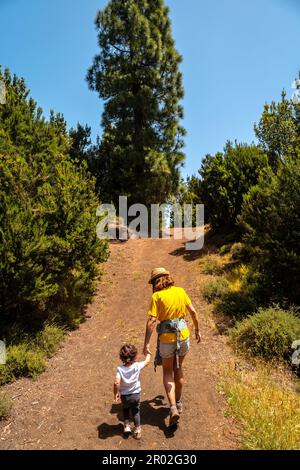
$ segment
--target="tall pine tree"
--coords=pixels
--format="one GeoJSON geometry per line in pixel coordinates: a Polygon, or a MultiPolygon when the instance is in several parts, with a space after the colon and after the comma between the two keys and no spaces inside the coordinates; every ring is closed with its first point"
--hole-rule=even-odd
{"type": "Polygon", "coordinates": [[[185,131],[179,123],[184,114],[180,101],[183,97],[182,75],[179,70],[181,58],[174,46],[168,9],[162,0],[111,0],[105,9],[98,12],[95,23],[98,31],[99,54],[95,56],[92,67],[88,71],[87,78],[90,88],[98,92],[99,96],[104,102],[104,110],[102,118],[103,134],[93,164],[102,200],[118,202],[118,195],[127,195],[130,203],[139,202],[147,204],[162,202],[175,192],[179,183],[179,170],[185,157],[182,151],[185,131]]]}

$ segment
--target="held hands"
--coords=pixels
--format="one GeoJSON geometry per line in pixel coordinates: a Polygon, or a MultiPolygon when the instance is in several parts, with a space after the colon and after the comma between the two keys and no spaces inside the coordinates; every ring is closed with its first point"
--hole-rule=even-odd
{"type": "Polygon", "coordinates": [[[151,353],[149,344],[145,344],[147,345],[144,345],[143,353],[146,357],[149,353],[150,355],[153,353],[151,353]]]}

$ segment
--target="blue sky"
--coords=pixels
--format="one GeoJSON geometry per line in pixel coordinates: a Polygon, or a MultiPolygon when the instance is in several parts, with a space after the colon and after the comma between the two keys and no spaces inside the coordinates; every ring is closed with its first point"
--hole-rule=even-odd
{"type": "MultiPolygon", "coordinates": [[[[186,139],[186,161],[183,175],[197,172],[204,154],[220,151],[227,139],[249,142],[254,141],[253,124],[258,121],[266,101],[279,100],[282,88],[286,89],[288,96],[292,95],[292,82],[300,68],[300,0],[165,0],[170,9],[176,46],[184,58],[181,68],[184,76],[185,98],[183,103],[185,111],[184,125],[188,133],[186,139]]],[[[0,65],[10,67],[11,71],[25,78],[33,96],[47,116],[51,108],[64,114],[69,126],[75,126],[78,121],[89,124],[92,128],[94,137],[100,132],[100,115],[103,107],[96,93],[89,90],[85,81],[85,73],[97,51],[96,34],[93,21],[97,11],[107,4],[106,0],[0,0],[0,65]]]]}

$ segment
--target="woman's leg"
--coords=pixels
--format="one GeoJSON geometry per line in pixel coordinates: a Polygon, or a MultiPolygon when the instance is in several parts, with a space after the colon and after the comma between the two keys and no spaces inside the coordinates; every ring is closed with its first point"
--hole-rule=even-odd
{"type": "Polygon", "coordinates": [[[169,358],[162,358],[163,374],[163,381],[166,392],[170,405],[176,405],[175,389],[174,372],[174,358],[173,356],[169,358]]]}
{"type": "Polygon", "coordinates": [[[176,358],[175,356],[174,363],[174,372],[175,390],[175,394],[176,402],[180,402],[181,400],[183,387],[184,381],[182,365],[185,356],[180,356],[179,359],[179,367],[177,370],[176,365],[176,358]]]}

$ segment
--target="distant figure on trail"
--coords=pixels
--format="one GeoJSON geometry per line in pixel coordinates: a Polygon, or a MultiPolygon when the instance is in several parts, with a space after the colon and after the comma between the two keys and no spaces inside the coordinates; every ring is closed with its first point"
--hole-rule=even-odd
{"type": "Polygon", "coordinates": [[[124,419],[124,434],[128,435],[132,432],[130,424],[130,418],[132,418],[135,426],[133,430],[133,434],[136,439],[141,439],[140,406],[140,396],[141,390],[140,373],[143,368],[149,364],[150,360],[150,353],[147,353],[145,361],[136,362],[137,354],[137,348],[131,344],[125,344],[120,351],[120,358],[122,362],[122,365],[118,367],[114,384],[114,399],[116,403],[122,402],[124,419]]]}
{"type": "Polygon", "coordinates": [[[149,345],[151,336],[156,324],[158,336],[157,349],[154,363],[155,367],[162,364],[163,370],[163,382],[170,405],[170,411],[169,426],[173,426],[177,424],[183,409],[182,404],[182,392],[184,380],[182,366],[184,358],[189,350],[190,344],[190,332],[185,321],[186,307],[191,315],[195,329],[195,336],[198,344],[201,341],[197,313],[194,308],[189,297],[183,288],[174,286],[174,281],[169,272],[164,268],[156,268],[152,271],[149,284],[152,284],[153,292],[148,313],[149,317],[147,322],[146,329],[144,347],[144,353],[146,356],[150,353],[150,349],[149,345]]]}

